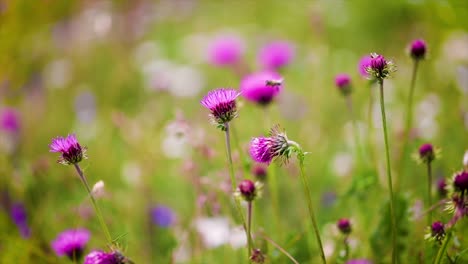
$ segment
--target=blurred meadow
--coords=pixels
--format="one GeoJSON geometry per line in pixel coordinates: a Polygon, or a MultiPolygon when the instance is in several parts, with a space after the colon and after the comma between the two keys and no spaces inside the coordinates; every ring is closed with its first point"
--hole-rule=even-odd
{"type": "MultiPolygon", "coordinates": [[[[425,242],[427,205],[426,198],[428,182],[425,167],[414,162],[413,155],[424,142],[432,144],[442,152],[432,164],[433,205],[443,203],[438,181],[449,178],[464,168],[463,159],[468,146],[468,2],[461,0],[446,1],[414,0],[375,1],[368,0],[270,1],[159,0],[107,1],[0,0],[0,263],[74,263],[68,257],[59,257],[50,244],[64,230],[85,227],[91,234],[82,256],[95,249],[110,250],[88,195],[73,167],[55,163],[61,154],[48,152],[53,138],[74,133],[82,147],[87,147],[87,157],[79,163],[91,187],[102,180],[105,187],[94,193],[105,220],[122,253],[136,263],[247,263],[246,237],[236,212],[227,163],[224,133],[210,122],[209,111],[199,103],[209,91],[220,87],[240,89],[241,81],[247,74],[265,70],[259,52],[266,44],[278,41],[286,43],[291,50],[287,63],[277,69],[283,89],[268,106],[260,106],[239,96],[237,100],[238,117],[231,121],[233,163],[237,181],[247,179],[263,181],[263,194],[253,202],[252,233],[255,247],[261,249],[267,263],[293,263],[271,240],[300,263],[320,263],[320,252],[310,224],[306,200],[303,194],[297,159],[293,156],[287,164],[272,163],[261,168],[249,156],[251,137],[266,136],[271,127],[278,123],[306,152],[305,169],[327,263],[342,263],[354,259],[365,259],[372,263],[390,263],[392,249],[388,189],[378,87],[360,74],[358,64],[363,56],[376,52],[393,61],[398,70],[384,83],[385,99],[397,218],[398,263],[431,263],[440,246],[425,242]],[[405,148],[405,121],[414,59],[409,56],[409,46],[414,39],[425,39],[428,54],[419,62],[411,111],[412,123],[405,148]],[[210,53],[216,40],[227,36],[239,42],[240,60],[234,65],[221,65],[212,61],[210,53]],[[335,85],[335,75],[346,72],[351,77],[352,93],[346,98],[335,85]],[[341,234],[335,223],[342,218],[349,219],[353,228],[349,236],[341,234]],[[23,207],[20,224],[13,211],[17,206],[23,207]]],[[[468,263],[468,222],[463,218],[457,224],[446,253],[458,261],[441,263],[468,263]]],[[[447,223],[452,217],[441,205],[433,209],[432,218],[447,223]]]]}

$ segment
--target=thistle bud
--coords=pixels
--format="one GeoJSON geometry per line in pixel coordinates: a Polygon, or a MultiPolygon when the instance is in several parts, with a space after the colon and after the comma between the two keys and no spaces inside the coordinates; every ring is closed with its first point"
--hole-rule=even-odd
{"type": "Polygon", "coordinates": [[[337,226],[340,232],[346,235],[350,234],[352,229],[351,228],[351,224],[349,219],[345,218],[338,219],[337,226]]]}

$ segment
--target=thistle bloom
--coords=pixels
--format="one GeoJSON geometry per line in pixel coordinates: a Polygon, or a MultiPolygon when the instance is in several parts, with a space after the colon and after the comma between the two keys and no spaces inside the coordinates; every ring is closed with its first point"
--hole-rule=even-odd
{"type": "Polygon", "coordinates": [[[90,236],[90,232],[85,229],[69,229],[59,234],[55,240],[53,241],[51,245],[56,254],[59,256],[67,255],[71,259],[80,259],[83,253],[85,247],[89,240],[90,236]]]}
{"type": "Polygon", "coordinates": [[[389,77],[391,73],[395,71],[394,65],[391,61],[387,61],[383,56],[375,53],[373,53],[372,55],[371,53],[371,58],[369,66],[366,68],[368,75],[369,73],[369,78],[381,81],[384,79],[389,77]]]}
{"type": "Polygon", "coordinates": [[[208,58],[210,62],[214,65],[219,66],[225,66],[234,65],[238,63],[241,59],[244,53],[244,44],[242,40],[238,37],[234,35],[222,35],[224,36],[219,36],[213,40],[209,47],[208,52],[208,58]]]}
{"type": "Polygon", "coordinates": [[[425,234],[425,239],[429,241],[435,241],[438,243],[442,243],[443,240],[446,234],[445,231],[445,227],[443,223],[439,221],[437,221],[433,223],[432,224],[428,229],[428,231],[426,235],[425,234]]]}
{"type": "Polygon", "coordinates": [[[123,256],[118,252],[107,253],[103,251],[97,250],[96,250],[90,253],[85,257],[84,264],[121,264],[126,263],[126,260],[124,256],[123,256]]]}
{"type": "Polygon", "coordinates": [[[265,71],[251,74],[247,76],[241,81],[240,85],[240,89],[243,97],[249,101],[256,103],[263,106],[268,105],[280,93],[282,89],[281,76],[274,72],[265,71]]]}
{"type": "Polygon", "coordinates": [[[292,44],[288,42],[284,41],[276,41],[267,44],[260,49],[258,56],[258,60],[260,65],[265,69],[272,70],[276,70],[287,65],[291,62],[294,57],[294,48],[292,44]]]}
{"type": "Polygon", "coordinates": [[[262,185],[258,182],[254,183],[253,181],[247,179],[242,181],[241,181],[235,193],[235,196],[243,199],[247,202],[251,202],[260,195],[260,191],[262,187],[262,185]]]}
{"type": "Polygon", "coordinates": [[[362,57],[359,62],[358,66],[358,70],[362,77],[364,78],[368,78],[369,76],[368,71],[367,73],[367,69],[370,65],[371,59],[371,57],[367,55],[363,57],[362,57]]]}
{"type": "Polygon", "coordinates": [[[410,54],[413,59],[417,60],[424,59],[426,54],[427,47],[425,41],[421,39],[417,39],[412,42],[410,48],[410,54]]]}
{"type": "Polygon", "coordinates": [[[346,235],[349,235],[347,234],[351,233],[351,224],[349,219],[345,218],[338,219],[337,226],[340,232],[346,235]]]}
{"type": "Polygon", "coordinates": [[[272,160],[277,158],[281,158],[283,162],[287,162],[290,157],[295,150],[297,150],[298,146],[296,142],[288,140],[288,139],[285,133],[281,131],[279,127],[275,125],[275,127],[271,129],[269,137],[256,137],[251,140],[249,152],[253,160],[257,162],[262,163],[270,164],[272,160]]]}
{"type": "Polygon", "coordinates": [[[468,172],[464,171],[462,171],[460,172],[455,174],[454,180],[453,181],[453,185],[456,191],[460,191],[463,193],[467,191],[468,189],[468,172]]]}
{"type": "Polygon", "coordinates": [[[86,148],[82,148],[77,140],[75,134],[70,134],[66,138],[60,137],[55,138],[49,146],[50,148],[50,152],[60,152],[62,155],[58,161],[60,163],[66,165],[74,164],[78,163],[83,159],[87,159],[86,152],[86,148]]]}
{"type": "Polygon", "coordinates": [[[20,120],[17,111],[12,108],[7,108],[3,109],[0,115],[0,124],[1,124],[0,128],[5,131],[9,133],[15,134],[19,132],[20,128],[20,120]]]}
{"type": "Polygon", "coordinates": [[[17,203],[13,204],[10,210],[11,217],[13,221],[18,228],[21,236],[24,238],[29,238],[30,236],[30,229],[27,222],[27,215],[26,210],[23,204],[21,203],[17,203]]]}
{"type": "Polygon", "coordinates": [[[212,121],[216,124],[221,128],[224,128],[225,124],[230,122],[233,118],[237,117],[236,98],[241,94],[235,90],[221,88],[210,91],[201,101],[201,104],[210,110],[211,114],[212,121]]]}
{"type": "Polygon", "coordinates": [[[151,210],[151,214],[153,223],[161,227],[165,228],[169,227],[173,225],[176,219],[176,217],[174,213],[171,208],[164,206],[161,205],[157,206],[151,210]]]}
{"type": "Polygon", "coordinates": [[[419,156],[422,161],[424,161],[424,163],[429,163],[435,159],[435,155],[434,150],[432,145],[428,143],[421,145],[419,149],[419,156]]]}
{"type": "Polygon", "coordinates": [[[347,95],[351,93],[351,79],[349,75],[343,73],[341,74],[337,74],[335,77],[335,84],[336,86],[340,91],[343,95],[347,95]]]}

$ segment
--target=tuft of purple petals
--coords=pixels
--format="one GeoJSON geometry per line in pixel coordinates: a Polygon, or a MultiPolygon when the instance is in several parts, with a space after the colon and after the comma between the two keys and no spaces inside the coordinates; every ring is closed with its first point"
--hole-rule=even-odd
{"type": "Polygon", "coordinates": [[[90,236],[90,232],[85,229],[81,228],[79,229],[72,229],[66,230],[59,234],[56,239],[52,241],[51,246],[54,251],[58,256],[62,256],[66,255],[71,259],[77,259],[81,258],[85,247],[89,240],[90,236]]]}
{"type": "Polygon", "coordinates": [[[96,250],[91,252],[85,257],[84,264],[118,264],[122,263],[120,259],[116,253],[107,253],[103,251],[99,250],[96,250]]]}
{"type": "Polygon", "coordinates": [[[212,118],[214,123],[223,126],[237,116],[236,98],[239,96],[239,92],[233,89],[220,88],[211,91],[202,99],[200,103],[204,106],[209,109],[211,113],[210,115],[212,118]]]}
{"type": "Polygon", "coordinates": [[[75,134],[70,134],[65,138],[63,137],[59,137],[52,139],[52,142],[49,146],[51,152],[58,152],[62,154],[58,162],[65,165],[75,164],[79,162],[83,159],[87,158],[85,153],[87,148],[82,148],[76,138],[75,134]]]}
{"type": "Polygon", "coordinates": [[[264,71],[251,74],[243,78],[240,84],[240,89],[243,97],[249,101],[256,103],[260,105],[267,105],[273,101],[276,96],[280,93],[282,89],[281,76],[274,72],[268,71],[264,71]]]}

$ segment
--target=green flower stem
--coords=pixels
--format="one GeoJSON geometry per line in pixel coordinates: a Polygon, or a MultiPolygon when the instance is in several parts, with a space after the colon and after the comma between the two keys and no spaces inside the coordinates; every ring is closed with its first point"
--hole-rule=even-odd
{"type": "Polygon", "coordinates": [[[438,264],[442,263],[443,255],[444,257],[448,244],[449,240],[451,239],[452,233],[453,232],[448,232],[447,236],[446,236],[442,245],[439,249],[435,259],[434,258],[433,264],[438,264]]]}
{"type": "MultiPolygon", "coordinates": [[[[235,174],[233,165],[231,152],[230,135],[230,127],[229,123],[226,123],[225,125],[226,153],[228,161],[229,168],[231,181],[233,192],[236,190],[237,186],[235,178],[235,174]]],[[[238,199],[234,199],[236,208],[238,214],[241,219],[249,244],[250,245],[252,245],[252,239],[248,231],[248,227],[247,227],[244,215],[242,212],[240,203],[238,199]]],[[[248,258],[250,262],[250,256],[251,252],[249,248],[248,249],[248,258]]]]}
{"type": "Polygon", "coordinates": [[[289,253],[275,242],[270,238],[264,234],[262,233],[261,235],[265,240],[271,244],[280,251],[286,256],[295,264],[299,264],[299,262],[292,257],[289,253]]]}
{"type": "MultiPolygon", "coordinates": [[[[252,201],[249,201],[248,204],[248,214],[247,231],[247,237],[251,238],[251,231],[252,213],[252,201]]],[[[251,239],[248,239],[248,252],[252,252],[252,243],[251,239]]]]}
{"type": "Polygon", "coordinates": [[[364,162],[364,156],[362,148],[361,149],[361,144],[359,132],[359,128],[357,124],[356,119],[354,115],[352,100],[350,95],[349,95],[347,96],[346,97],[346,102],[353,128],[354,139],[355,141],[356,147],[359,157],[362,162],[364,162]]]}
{"type": "MultiPolygon", "coordinates": [[[[427,173],[428,179],[427,192],[427,207],[433,206],[432,205],[432,175],[431,162],[427,162],[427,173]]],[[[432,223],[432,211],[429,211],[427,215],[427,224],[429,227],[432,223]]]]}
{"type": "Polygon", "coordinates": [[[349,257],[349,252],[350,250],[348,240],[348,235],[346,235],[344,239],[344,243],[345,251],[344,260],[347,261],[349,257]]]}
{"type": "Polygon", "coordinates": [[[81,169],[77,163],[75,163],[74,166],[78,174],[88,193],[90,197],[95,211],[101,226],[101,228],[105,235],[108,243],[110,245],[114,244],[108,228],[104,220],[103,215],[94,197],[87,181],[81,169]]]}
{"type": "Polygon", "coordinates": [[[394,203],[393,186],[391,171],[390,155],[389,150],[388,135],[386,121],[385,106],[384,102],[383,79],[379,79],[380,96],[381,112],[382,116],[382,120],[384,135],[386,155],[387,171],[387,176],[390,200],[390,208],[392,228],[392,263],[395,264],[396,262],[397,251],[396,232],[397,232],[396,227],[395,207],[394,203]]]}
{"type": "Polygon", "coordinates": [[[413,101],[416,79],[419,62],[419,60],[414,60],[412,75],[408,100],[406,110],[406,117],[403,144],[402,152],[400,157],[399,166],[399,172],[402,173],[406,159],[408,148],[411,129],[412,125],[413,115],[413,101]]]}
{"type": "Polygon", "coordinates": [[[314,212],[310,193],[310,189],[304,170],[304,154],[301,150],[297,155],[298,155],[299,165],[301,174],[301,178],[303,183],[304,191],[308,205],[309,214],[311,219],[310,219],[312,223],[317,241],[319,246],[321,258],[323,264],[326,264],[326,260],[321,240],[319,231],[314,212]]]}

